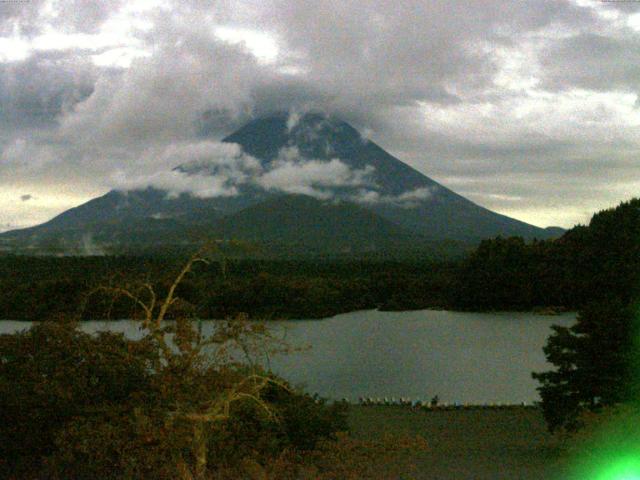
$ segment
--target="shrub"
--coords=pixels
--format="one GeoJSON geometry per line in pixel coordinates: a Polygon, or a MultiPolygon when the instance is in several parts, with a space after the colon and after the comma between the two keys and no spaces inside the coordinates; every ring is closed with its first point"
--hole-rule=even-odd
{"type": "Polygon", "coordinates": [[[95,337],[79,331],[74,324],[44,322],[14,335],[0,335],[0,456],[6,469],[14,472],[37,467],[41,458],[54,450],[54,438],[58,431],[76,416],[90,416],[97,405],[111,404],[116,405],[127,400],[131,393],[147,389],[150,381],[143,344],[129,341],[119,334],[103,333],[95,337]]]}
{"type": "Polygon", "coordinates": [[[192,258],[160,299],[150,284],[103,288],[101,292],[127,298],[136,304],[145,336],[138,341],[127,340],[120,334],[102,333],[95,336],[80,332],[75,322],[43,322],[24,332],[0,336],[0,474],[5,478],[36,479],[134,479],[279,478],[377,478],[388,455],[405,450],[402,442],[364,444],[338,433],[347,429],[345,404],[329,405],[319,398],[296,392],[282,380],[262,370],[254,360],[259,353],[288,350],[261,324],[247,321],[246,317],[216,323],[213,333],[204,336],[191,317],[194,308],[176,297],[177,286],[201,257],[192,258]],[[238,361],[239,352],[245,356],[245,361],[238,361]]]}

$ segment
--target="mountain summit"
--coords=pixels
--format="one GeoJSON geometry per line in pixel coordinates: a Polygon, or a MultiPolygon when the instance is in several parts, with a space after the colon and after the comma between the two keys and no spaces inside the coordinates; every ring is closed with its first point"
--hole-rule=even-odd
{"type": "Polygon", "coordinates": [[[409,166],[391,155],[375,143],[365,138],[355,129],[344,121],[312,112],[292,121],[288,114],[281,113],[252,121],[228,137],[223,141],[239,144],[244,151],[268,165],[275,161],[283,150],[296,148],[304,158],[327,160],[338,158],[355,171],[370,171],[371,184],[363,187],[344,189],[333,193],[339,198],[358,203],[387,219],[420,234],[433,239],[447,239],[473,241],[498,235],[509,236],[515,235],[527,238],[547,238],[557,234],[488,210],[459,195],[409,166]]]}
{"type": "Polygon", "coordinates": [[[172,173],[182,183],[210,187],[211,194],[171,193],[153,183],[127,191],[115,190],[63,213],[42,225],[0,234],[0,249],[7,250],[94,253],[181,246],[186,249],[205,238],[247,240],[285,251],[292,249],[298,252],[355,252],[404,249],[450,240],[472,244],[485,237],[518,235],[527,238],[547,238],[559,232],[539,228],[488,210],[466,199],[395,158],[344,121],[317,113],[299,116],[280,113],[253,120],[221,141],[226,155],[209,157],[199,149],[197,159],[177,164],[172,173]]]}
{"type": "Polygon", "coordinates": [[[355,170],[374,169],[376,191],[382,194],[397,195],[423,187],[434,187],[439,185],[389,154],[373,142],[363,137],[355,128],[341,120],[315,113],[309,113],[295,120],[285,112],[254,120],[223,140],[225,142],[239,144],[244,151],[268,165],[278,158],[283,150],[297,149],[301,158],[325,160],[339,159],[355,170]]]}

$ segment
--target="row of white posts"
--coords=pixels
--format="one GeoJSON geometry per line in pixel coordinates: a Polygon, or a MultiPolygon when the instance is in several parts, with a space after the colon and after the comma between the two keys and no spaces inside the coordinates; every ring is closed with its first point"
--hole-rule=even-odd
{"type": "MultiPolygon", "coordinates": [[[[394,397],[386,397],[382,398],[378,397],[359,397],[357,404],[364,406],[402,406],[411,407],[415,409],[434,410],[460,410],[483,409],[498,409],[521,408],[537,408],[536,404],[522,402],[517,404],[497,403],[486,403],[480,404],[460,403],[456,402],[452,403],[442,402],[434,403],[429,401],[415,400],[405,397],[396,398],[394,397]]],[[[341,400],[346,403],[351,403],[348,399],[344,398],[341,400]]]]}

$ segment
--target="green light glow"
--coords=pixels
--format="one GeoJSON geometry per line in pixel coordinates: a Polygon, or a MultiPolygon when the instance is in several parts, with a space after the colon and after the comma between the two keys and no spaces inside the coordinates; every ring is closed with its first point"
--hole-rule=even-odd
{"type": "Polygon", "coordinates": [[[628,457],[616,460],[613,464],[605,468],[606,469],[595,476],[594,480],[640,480],[640,459],[637,455],[632,457],[628,457]]]}
{"type": "Polygon", "coordinates": [[[568,470],[559,473],[558,480],[640,480],[640,315],[636,315],[633,328],[635,348],[629,359],[634,374],[628,386],[627,396],[630,400],[614,407],[605,408],[603,412],[591,418],[586,428],[573,438],[570,449],[568,470]]]}
{"type": "Polygon", "coordinates": [[[563,480],[640,480],[640,404],[629,404],[597,416],[601,423],[585,433],[585,435],[573,451],[573,468],[570,468],[570,474],[559,477],[563,480]]]}

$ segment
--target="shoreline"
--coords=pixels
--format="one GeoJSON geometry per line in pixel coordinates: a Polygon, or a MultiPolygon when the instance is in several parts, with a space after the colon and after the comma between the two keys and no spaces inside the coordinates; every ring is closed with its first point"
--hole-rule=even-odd
{"type": "MultiPolygon", "coordinates": [[[[459,309],[443,307],[431,307],[412,309],[385,309],[381,308],[369,309],[361,309],[342,311],[326,316],[267,318],[249,318],[249,320],[271,322],[319,321],[332,319],[338,316],[356,313],[365,312],[396,313],[404,313],[426,311],[447,312],[477,314],[494,314],[498,315],[507,314],[522,314],[527,313],[544,317],[557,317],[569,314],[576,314],[576,311],[568,309],[553,307],[539,309],[539,308],[520,310],[479,310],[459,309]]],[[[103,318],[99,319],[85,319],[77,320],[78,323],[97,322],[112,322],[131,321],[131,318],[116,318],[108,319],[103,318]]],[[[0,319],[0,322],[14,322],[31,323],[43,320],[21,319],[0,319]]],[[[227,320],[224,318],[205,318],[200,319],[194,319],[194,321],[222,321],[227,320]]],[[[165,321],[174,321],[174,319],[169,318],[165,321]]]]}

